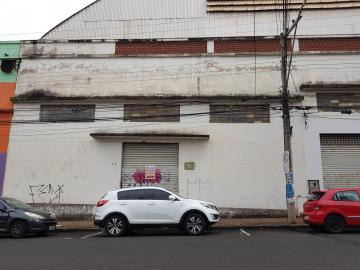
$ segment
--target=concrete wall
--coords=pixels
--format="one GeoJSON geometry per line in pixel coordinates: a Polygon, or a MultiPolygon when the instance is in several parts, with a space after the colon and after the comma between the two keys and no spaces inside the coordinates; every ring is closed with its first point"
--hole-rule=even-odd
{"type": "MultiPolygon", "coordinates": [[[[16,125],[12,128],[9,159],[4,192],[9,196],[14,196],[29,202],[39,203],[52,201],[53,203],[94,204],[106,191],[120,187],[122,141],[111,140],[99,141],[90,137],[88,133],[96,131],[121,132],[190,132],[210,135],[210,141],[199,142],[168,140],[178,142],[180,146],[179,167],[180,191],[181,195],[199,199],[212,201],[220,207],[235,208],[281,209],[285,208],[285,199],[281,158],[282,154],[282,121],[280,115],[272,113],[270,124],[219,124],[209,123],[208,116],[182,117],[181,123],[130,123],[121,121],[67,124],[16,125]],[[195,171],[185,171],[183,163],[192,160],[196,165],[195,171]],[[50,194],[49,189],[55,191],[50,194]],[[41,194],[42,189],[45,193],[41,194]]],[[[16,104],[14,119],[38,119],[37,109],[40,105],[16,104]]],[[[208,105],[184,105],[181,109],[182,113],[198,111],[208,111],[208,105]]],[[[121,107],[117,113],[115,109],[111,113],[121,117],[122,112],[121,107]]],[[[101,109],[98,103],[97,115],[104,114],[101,109]]]]}
{"type": "MultiPolygon", "coordinates": [[[[271,124],[209,124],[209,116],[182,117],[181,123],[131,123],[120,120],[88,123],[18,124],[11,129],[10,149],[5,184],[5,194],[36,203],[49,202],[59,204],[94,204],[106,191],[118,188],[120,184],[122,147],[122,140],[96,140],[88,135],[92,132],[155,132],[170,133],[185,132],[210,135],[210,141],[168,140],[166,142],[178,142],[180,146],[179,167],[180,195],[211,201],[224,208],[259,209],[285,209],[285,182],[282,167],[282,156],[283,148],[281,112],[271,110],[271,124]],[[196,163],[196,171],[185,171],[183,164],[189,161],[196,163]]],[[[129,98],[139,96],[184,96],[193,97],[254,95],[278,96],[280,87],[279,55],[273,54],[256,55],[256,75],[254,55],[231,55],[167,56],[115,57],[115,42],[99,42],[82,46],[75,43],[25,44],[22,50],[24,58],[19,73],[16,95],[31,96],[37,89],[50,96],[65,97],[107,97],[107,102],[97,102],[96,117],[110,117],[121,118],[123,114],[123,103],[114,97],[125,96],[129,98]]],[[[358,83],[360,79],[358,55],[353,52],[338,52],[329,54],[325,52],[297,52],[294,57],[292,75],[289,86],[292,95],[301,95],[298,86],[309,83],[358,83]]],[[[295,190],[297,196],[307,195],[307,179],[320,179],[321,172],[318,135],[323,129],[334,130],[333,123],[326,120],[309,119],[309,128],[305,129],[302,112],[293,111],[292,116],[293,135],[292,140],[294,158],[295,190]]],[[[40,103],[16,103],[14,120],[38,121],[40,103]]],[[[186,105],[181,106],[181,113],[208,112],[208,104],[186,105]]],[[[316,105],[315,94],[308,94],[300,105],[316,105]]],[[[341,122],[345,132],[359,132],[349,123],[341,122]]]]}
{"type": "MultiPolygon", "coordinates": [[[[278,95],[281,86],[280,73],[280,63],[278,55],[262,55],[256,57],[256,77],[255,73],[255,59],[253,55],[231,56],[208,55],[200,57],[109,57],[105,58],[89,57],[85,58],[33,59],[24,59],[20,68],[16,94],[21,95],[34,90],[43,90],[57,96],[130,96],[135,95],[148,96],[157,95],[166,96],[179,95],[188,96],[247,95],[261,94],[268,95],[278,95]]],[[[339,53],[335,55],[321,54],[299,54],[294,56],[293,69],[294,83],[290,80],[289,88],[293,95],[297,93],[294,85],[298,88],[302,83],[355,83],[360,81],[360,74],[358,70],[360,63],[352,54],[339,53]]]]}
{"type": "MultiPolygon", "coordinates": [[[[121,171],[122,140],[95,140],[88,135],[92,132],[185,132],[210,135],[210,141],[167,140],[166,142],[176,142],[180,143],[179,164],[180,194],[184,196],[213,202],[222,208],[233,208],[222,210],[224,216],[247,216],[262,213],[262,215],[281,215],[281,212],[267,212],[261,209],[285,209],[284,177],[282,170],[282,121],[280,113],[272,111],[271,124],[217,124],[209,123],[209,116],[182,117],[181,123],[133,123],[118,121],[75,124],[14,125],[12,129],[5,186],[5,195],[14,196],[28,202],[53,204],[56,210],[74,214],[73,210],[62,204],[93,204],[108,190],[119,188],[121,171]],[[184,170],[184,162],[195,162],[197,168],[193,171],[184,170]]],[[[332,120],[317,117],[321,116],[342,117],[337,113],[321,113],[314,116],[309,115],[307,130],[305,126],[305,120],[301,112],[292,112],[293,137],[292,144],[294,157],[295,189],[299,211],[302,210],[303,197],[308,193],[307,179],[319,179],[322,187],[322,174],[319,133],[360,133],[360,128],[351,120],[332,120]]],[[[39,105],[31,104],[16,104],[14,120],[37,120],[39,105]]],[[[120,103],[97,103],[96,117],[122,117],[124,112],[120,103]],[[113,107],[110,111],[107,106],[113,107]]],[[[208,111],[208,105],[184,105],[180,108],[182,114],[208,111]]],[[[313,93],[305,99],[303,105],[311,105],[314,101],[313,93]]],[[[152,139],[151,142],[164,142],[164,139],[152,139]]],[[[345,117],[357,119],[358,115],[345,117]]]]}

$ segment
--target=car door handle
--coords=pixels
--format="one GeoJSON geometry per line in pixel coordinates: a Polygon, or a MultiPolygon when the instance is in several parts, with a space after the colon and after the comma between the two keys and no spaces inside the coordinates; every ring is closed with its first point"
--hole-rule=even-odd
{"type": "Polygon", "coordinates": [[[124,203],[120,203],[120,205],[127,205],[127,203],[123,202],[124,203]]]}
{"type": "Polygon", "coordinates": [[[149,203],[147,204],[149,205],[154,205],[156,204],[151,202],[149,203]]]}

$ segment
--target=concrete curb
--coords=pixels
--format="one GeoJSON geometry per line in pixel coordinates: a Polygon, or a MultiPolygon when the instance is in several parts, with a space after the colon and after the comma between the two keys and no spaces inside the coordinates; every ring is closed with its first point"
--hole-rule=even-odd
{"type": "MultiPolygon", "coordinates": [[[[210,230],[220,230],[224,231],[229,230],[252,229],[260,229],[264,230],[271,229],[284,229],[291,230],[308,228],[308,224],[289,224],[291,225],[285,224],[261,224],[257,225],[247,225],[229,226],[225,226],[211,227],[210,230]]],[[[60,232],[64,233],[69,232],[98,232],[102,231],[101,229],[97,228],[67,228],[61,227],[56,229],[56,232],[60,232]]]]}
{"type": "Polygon", "coordinates": [[[284,224],[265,224],[261,225],[248,225],[230,226],[226,226],[212,227],[212,229],[227,230],[249,229],[287,229],[291,230],[292,229],[297,229],[306,228],[309,226],[306,224],[290,224],[292,225],[284,224]]]}

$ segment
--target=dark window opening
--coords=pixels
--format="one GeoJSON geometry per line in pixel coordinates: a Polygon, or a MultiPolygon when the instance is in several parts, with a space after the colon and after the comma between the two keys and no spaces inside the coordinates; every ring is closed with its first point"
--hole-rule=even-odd
{"type": "Polygon", "coordinates": [[[144,105],[124,104],[124,121],[139,122],[180,122],[180,105],[144,105]]]}
{"type": "Polygon", "coordinates": [[[349,113],[349,110],[360,111],[360,94],[356,93],[318,93],[316,94],[317,102],[317,106],[319,111],[328,112],[340,112],[349,113]]]}
{"type": "Polygon", "coordinates": [[[213,123],[270,123],[270,109],[269,105],[210,105],[210,122],[213,123]]]}
{"type": "Polygon", "coordinates": [[[95,105],[41,105],[40,112],[40,121],[43,122],[90,122],[95,120],[95,105]]]}

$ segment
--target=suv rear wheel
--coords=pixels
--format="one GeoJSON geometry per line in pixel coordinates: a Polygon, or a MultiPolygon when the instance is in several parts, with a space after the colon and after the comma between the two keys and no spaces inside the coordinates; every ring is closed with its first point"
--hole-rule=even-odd
{"type": "Polygon", "coordinates": [[[326,218],[325,225],[326,230],[330,233],[339,233],[343,232],[344,228],[345,228],[345,224],[344,220],[341,216],[337,215],[331,215],[326,218]]]}
{"type": "Polygon", "coordinates": [[[203,233],[206,229],[206,222],[204,218],[201,214],[195,213],[191,213],[187,215],[184,221],[184,227],[186,231],[189,235],[199,235],[203,233]]]}
{"type": "Polygon", "coordinates": [[[107,234],[108,235],[112,237],[118,237],[126,233],[126,222],[124,218],[122,216],[118,215],[113,215],[108,218],[107,219],[105,223],[105,230],[107,234]]]}

